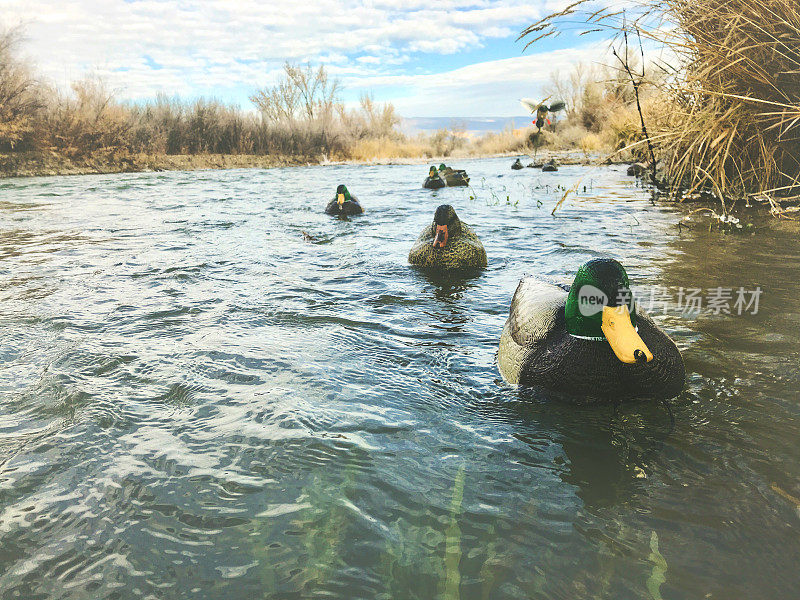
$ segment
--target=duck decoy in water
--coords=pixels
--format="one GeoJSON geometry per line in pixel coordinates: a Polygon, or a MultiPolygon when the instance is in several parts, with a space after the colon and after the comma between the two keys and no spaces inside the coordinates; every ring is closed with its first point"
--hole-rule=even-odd
{"type": "Polygon", "coordinates": [[[356,197],[351,195],[345,185],[338,185],[336,192],[336,196],[326,206],[325,212],[330,215],[341,216],[351,216],[361,214],[364,212],[362,207],[356,197]]]}
{"type": "Polygon", "coordinates": [[[627,175],[630,176],[640,177],[644,175],[647,171],[648,166],[644,163],[640,162],[630,164],[627,170],[627,175]]]}
{"type": "Polygon", "coordinates": [[[463,270],[487,267],[487,260],[485,250],[478,237],[470,227],[459,219],[453,207],[449,205],[441,205],[436,210],[433,222],[423,230],[409,253],[409,262],[415,266],[445,270],[463,270]]]}
{"type": "Polygon", "coordinates": [[[504,379],[510,383],[537,387],[574,398],[611,401],[635,398],[669,399],[679,394],[684,386],[685,368],[678,348],[644,311],[635,306],[630,290],[627,274],[620,263],[611,259],[594,259],[580,267],[570,288],[563,287],[529,276],[522,279],[513,297],[509,315],[501,336],[498,355],[498,367],[504,379]]]}
{"type": "Polygon", "coordinates": [[[440,175],[437,170],[435,166],[431,166],[430,168],[428,177],[424,180],[423,184],[423,188],[434,189],[439,189],[446,186],[446,182],[440,175]]]}
{"type": "Polygon", "coordinates": [[[519,158],[517,158],[515,162],[512,164],[511,169],[516,170],[522,169],[524,168],[519,158]]]}
{"type": "Polygon", "coordinates": [[[469,178],[465,170],[456,170],[441,163],[438,170],[439,175],[443,178],[448,186],[468,186],[469,182],[469,178]]]}
{"type": "Polygon", "coordinates": [[[542,165],[542,172],[554,172],[558,171],[558,168],[555,159],[551,158],[546,162],[542,165]]]}

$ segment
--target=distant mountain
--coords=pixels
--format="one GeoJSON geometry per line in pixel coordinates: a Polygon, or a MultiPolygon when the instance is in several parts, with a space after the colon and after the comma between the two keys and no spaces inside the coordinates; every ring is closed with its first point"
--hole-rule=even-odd
{"type": "Polygon", "coordinates": [[[520,116],[518,117],[490,117],[480,118],[470,117],[466,118],[450,117],[431,117],[403,118],[400,127],[404,133],[411,134],[433,131],[444,128],[452,129],[456,128],[463,129],[467,132],[480,135],[491,132],[500,132],[507,127],[518,128],[531,126],[532,116],[520,116]]]}

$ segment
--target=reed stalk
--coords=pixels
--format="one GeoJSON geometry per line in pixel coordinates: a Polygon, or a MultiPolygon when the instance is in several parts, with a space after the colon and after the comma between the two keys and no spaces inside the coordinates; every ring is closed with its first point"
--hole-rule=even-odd
{"type": "Polygon", "coordinates": [[[649,115],[660,181],[673,192],[711,191],[728,211],[737,200],[769,197],[773,203],[800,193],[800,4],[794,0],[764,0],[758,3],[741,0],[635,0],[627,14],[607,7],[596,11],[588,0],[579,0],[563,10],[549,16],[525,29],[520,36],[530,45],[570,27],[577,19],[584,24],[582,33],[605,30],[613,41],[632,32],[660,48],[659,54],[672,57],[660,65],[663,75],[656,84],[665,110],[649,115]]]}

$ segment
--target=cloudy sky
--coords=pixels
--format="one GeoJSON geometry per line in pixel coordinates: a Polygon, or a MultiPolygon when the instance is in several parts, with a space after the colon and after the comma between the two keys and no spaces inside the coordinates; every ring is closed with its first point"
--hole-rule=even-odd
{"type": "Polygon", "coordinates": [[[189,96],[211,96],[249,106],[248,97],[254,89],[275,82],[285,61],[323,63],[345,86],[344,100],[353,101],[364,91],[372,91],[378,101],[392,101],[405,117],[451,117],[520,116],[519,97],[537,95],[553,70],[569,70],[571,63],[601,61],[606,44],[600,40],[566,34],[523,52],[524,43],[514,41],[525,26],[569,3],[561,0],[359,0],[312,0],[307,2],[231,0],[0,0],[0,25],[7,27],[22,23],[25,36],[23,50],[45,77],[61,86],[90,72],[103,76],[122,98],[147,99],[159,92],[189,96]]]}

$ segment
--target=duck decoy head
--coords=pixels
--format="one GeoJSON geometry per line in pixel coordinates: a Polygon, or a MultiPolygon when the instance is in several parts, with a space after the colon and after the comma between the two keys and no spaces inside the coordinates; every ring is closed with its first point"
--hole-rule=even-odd
{"type": "Polygon", "coordinates": [[[336,193],[337,195],[337,204],[339,205],[340,209],[344,203],[351,200],[350,194],[345,185],[341,184],[337,187],[336,193]]]}
{"type": "Polygon", "coordinates": [[[565,315],[568,332],[575,337],[597,341],[607,341],[620,362],[630,364],[648,362],[653,359],[653,355],[636,330],[636,312],[627,274],[620,263],[612,259],[594,259],[586,263],[579,268],[569,292],[565,307],[565,315]]]}
{"type": "Polygon", "coordinates": [[[436,168],[435,166],[431,166],[429,170],[429,177],[433,178],[436,177],[437,177],[438,173],[436,168]]]}
{"type": "Polygon", "coordinates": [[[433,244],[433,248],[443,248],[446,246],[450,236],[457,229],[460,222],[455,212],[454,208],[450,205],[440,205],[437,209],[434,216],[434,222],[435,234],[433,244]]]}

